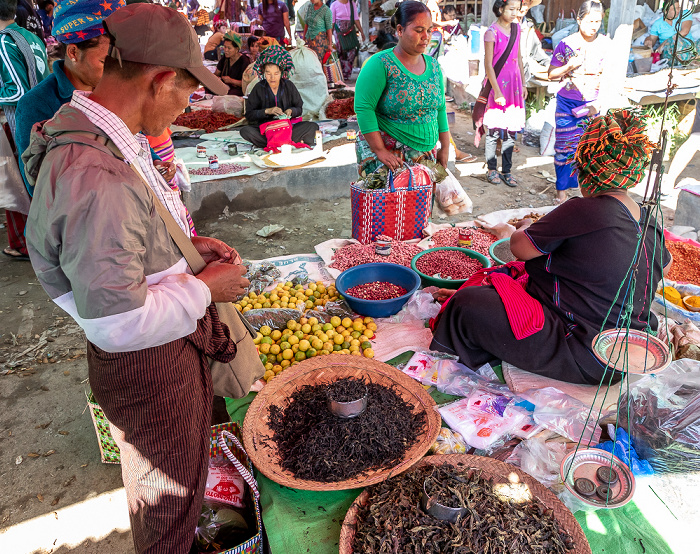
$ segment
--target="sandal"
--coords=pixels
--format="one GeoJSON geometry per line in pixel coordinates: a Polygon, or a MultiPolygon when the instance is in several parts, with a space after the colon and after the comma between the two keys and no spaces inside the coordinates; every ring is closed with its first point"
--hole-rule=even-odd
{"type": "Polygon", "coordinates": [[[517,187],[518,183],[517,182],[513,177],[511,173],[507,173],[500,176],[505,184],[510,187],[517,187]]]}
{"type": "Polygon", "coordinates": [[[3,250],[3,254],[15,260],[20,261],[29,261],[30,259],[28,255],[25,255],[15,249],[8,246],[3,250]]]}
{"type": "Polygon", "coordinates": [[[496,170],[489,170],[487,173],[487,181],[492,184],[499,184],[501,181],[501,177],[498,171],[496,170]]]}
{"type": "Polygon", "coordinates": [[[462,163],[472,163],[477,161],[478,159],[477,157],[469,153],[458,151],[456,153],[456,161],[462,163]]]}

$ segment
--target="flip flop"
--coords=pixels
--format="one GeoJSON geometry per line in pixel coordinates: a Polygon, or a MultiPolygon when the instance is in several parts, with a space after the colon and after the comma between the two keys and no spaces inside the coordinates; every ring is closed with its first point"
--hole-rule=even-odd
{"type": "Polygon", "coordinates": [[[472,163],[478,161],[477,157],[469,153],[463,152],[461,152],[461,155],[457,155],[456,157],[456,161],[463,163],[472,163]]]}
{"type": "Polygon", "coordinates": [[[21,254],[20,252],[8,246],[1,252],[5,255],[16,261],[28,261],[30,260],[29,256],[21,254]]]}

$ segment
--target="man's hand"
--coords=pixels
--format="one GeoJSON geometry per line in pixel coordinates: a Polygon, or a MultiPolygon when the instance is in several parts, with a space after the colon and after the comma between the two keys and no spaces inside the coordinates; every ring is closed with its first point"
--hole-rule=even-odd
{"type": "Polygon", "coordinates": [[[165,162],[161,160],[154,160],[153,163],[154,167],[159,171],[165,180],[169,182],[175,177],[176,171],[176,165],[171,162],[165,162]]]}
{"type": "Polygon", "coordinates": [[[242,260],[237,251],[222,241],[217,239],[208,237],[197,236],[191,238],[195,247],[207,264],[214,262],[218,262],[236,265],[240,264],[242,260]]]}
{"type": "Polygon", "coordinates": [[[196,277],[203,281],[210,288],[212,302],[231,302],[235,301],[246,293],[250,284],[249,280],[243,277],[247,270],[243,265],[235,265],[215,261],[208,264],[196,277]]]}

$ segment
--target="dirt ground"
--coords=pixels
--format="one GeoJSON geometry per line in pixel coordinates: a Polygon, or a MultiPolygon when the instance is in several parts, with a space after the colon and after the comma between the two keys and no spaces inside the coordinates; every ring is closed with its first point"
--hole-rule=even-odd
{"type": "MultiPolygon", "coordinates": [[[[29,264],[0,256],[0,437],[0,552],[44,552],[119,553],[133,551],[123,500],[120,466],[102,464],[90,415],[86,409],[87,375],[84,335],[68,316],[47,299],[29,264]],[[110,503],[117,508],[113,513],[96,507],[110,503]],[[80,506],[87,507],[81,514],[75,511],[80,506]]],[[[288,254],[313,252],[314,245],[330,238],[349,237],[351,225],[349,196],[338,201],[325,201],[263,209],[248,213],[231,212],[195,223],[200,233],[220,238],[236,248],[244,258],[257,259],[288,254]],[[254,235],[257,230],[270,223],[284,224],[285,230],[266,240],[254,235]]],[[[484,179],[484,163],[458,164],[455,173],[474,203],[473,213],[450,217],[434,213],[434,221],[458,222],[499,209],[544,206],[553,204],[554,186],[541,175],[542,170],[554,175],[551,158],[541,158],[537,149],[518,144],[520,151],[514,155],[514,174],[521,184],[516,188],[488,184],[484,179]]],[[[473,149],[470,118],[458,112],[453,131],[457,146],[482,158],[484,154],[473,149]]],[[[699,161],[697,157],[684,175],[696,174],[699,161]]],[[[671,224],[673,210],[666,210],[667,225],[671,224]]],[[[319,186],[345,186],[349,184],[327,183],[319,186]]]]}

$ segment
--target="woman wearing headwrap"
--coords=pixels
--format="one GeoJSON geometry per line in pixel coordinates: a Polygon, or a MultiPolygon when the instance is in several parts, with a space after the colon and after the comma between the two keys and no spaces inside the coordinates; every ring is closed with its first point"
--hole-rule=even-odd
{"type": "Polygon", "coordinates": [[[215,75],[221,78],[222,81],[229,86],[229,95],[243,96],[242,83],[241,79],[245,70],[251,62],[246,55],[240,53],[242,42],[241,36],[233,32],[224,35],[223,42],[224,57],[218,63],[215,75]]]}
{"type": "MultiPolygon", "coordinates": [[[[243,138],[259,148],[266,148],[267,140],[260,130],[260,125],[276,119],[296,119],[301,117],[303,104],[301,97],[296,87],[288,78],[289,73],[293,70],[293,63],[290,54],[280,46],[272,45],[261,53],[254,65],[255,70],[261,80],[254,86],[247,99],[245,117],[251,125],[240,128],[240,133],[243,138]]],[[[315,122],[299,121],[293,123],[292,138],[292,142],[313,145],[318,126],[315,122]]]]}
{"type": "MultiPolygon", "coordinates": [[[[430,348],[457,355],[466,366],[476,368],[495,359],[505,361],[527,371],[571,383],[598,384],[606,370],[592,352],[593,339],[601,331],[626,325],[622,313],[629,308],[629,325],[631,329],[655,331],[657,324],[649,309],[662,273],[670,269],[671,257],[663,245],[662,229],[652,216],[643,242],[639,244],[648,208],[640,206],[628,196],[627,189],[641,181],[653,147],[644,134],[645,125],[640,115],[630,110],[616,110],[595,118],[581,138],[575,157],[583,198],[572,198],[535,223],[527,220],[511,235],[511,251],[519,260],[496,270],[454,293],[443,308],[434,326],[434,339],[430,348]],[[639,266],[631,287],[629,270],[638,256],[639,266]]],[[[442,290],[437,294],[444,299],[454,292],[442,290]]]]}
{"type": "MultiPolygon", "coordinates": [[[[31,130],[35,123],[51,119],[62,105],[70,101],[74,90],[92,91],[102,76],[104,62],[109,46],[109,40],[104,34],[102,20],[116,9],[125,5],[125,1],[121,0],[110,3],[108,9],[99,4],[99,0],[84,0],[72,1],[60,0],[53,11],[54,21],[52,34],[59,43],[59,55],[62,59],[53,62],[53,72],[34,88],[25,94],[18,103],[16,114],[16,141],[19,154],[28,147],[31,130]],[[98,11],[101,15],[95,16],[98,11]]],[[[20,156],[20,170],[24,178],[24,167],[20,156]]],[[[33,195],[33,187],[29,186],[25,179],[29,193],[33,195]]]]}

